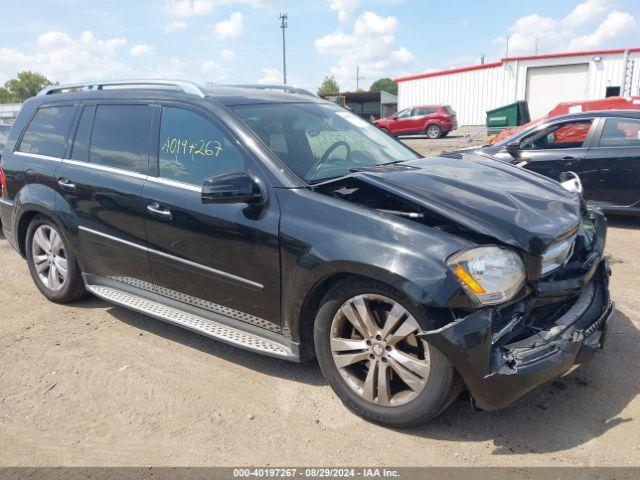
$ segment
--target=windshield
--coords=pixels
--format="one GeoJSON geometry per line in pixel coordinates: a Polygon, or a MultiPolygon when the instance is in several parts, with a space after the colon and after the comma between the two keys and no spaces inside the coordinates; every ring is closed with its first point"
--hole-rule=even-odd
{"type": "Polygon", "coordinates": [[[329,104],[303,103],[244,105],[231,108],[291,170],[308,183],[314,183],[331,178],[344,176],[353,170],[388,163],[404,161],[419,158],[416,153],[390,137],[371,124],[343,108],[329,104]]]}

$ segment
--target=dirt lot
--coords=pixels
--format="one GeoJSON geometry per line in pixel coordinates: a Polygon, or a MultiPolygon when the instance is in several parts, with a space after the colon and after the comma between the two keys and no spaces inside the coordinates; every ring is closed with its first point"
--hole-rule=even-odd
{"type": "MultiPolygon", "coordinates": [[[[607,250],[613,261],[612,293],[618,309],[606,349],[589,364],[542,389],[517,406],[498,412],[472,412],[468,399],[460,398],[439,419],[419,429],[396,431],[369,424],[348,412],[326,385],[317,366],[293,364],[236,349],[92,298],[67,307],[46,302],[32,283],[25,263],[0,237],[0,466],[228,465],[385,465],[402,466],[447,465],[569,466],[640,465],[640,303],[636,288],[640,272],[640,222],[634,219],[614,219],[610,230],[607,250]]],[[[418,149],[434,149],[426,140],[409,140],[418,149]]],[[[452,139],[436,141],[444,145],[452,139]]]]}

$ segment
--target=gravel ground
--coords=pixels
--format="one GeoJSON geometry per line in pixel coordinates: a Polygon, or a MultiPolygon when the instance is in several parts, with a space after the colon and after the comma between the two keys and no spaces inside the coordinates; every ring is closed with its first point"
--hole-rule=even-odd
{"type": "MultiPolygon", "coordinates": [[[[618,308],[606,348],[590,363],[536,392],[518,405],[498,412],[472,412],[468,398],[460,397],[441,417],[421,428],[397,431],[370,424],[348,412],[327,386],[316,364],[298,365],[236,349],[93,298],[65,306],[48,303],[33,285],[26,264],[0,236],[0,465],[7,466],[283,465],[504,466],[640,466],[640,319],[637,280],[640,276],[640,222],[634,218],[612,220],[607,249],[613,261],[612,294],[618,308]]],[[[419,149],[434,149],[427,140],[408,140],[419,149]]],[[[450,138],[435,141],[445,144],[450,138]]]]}

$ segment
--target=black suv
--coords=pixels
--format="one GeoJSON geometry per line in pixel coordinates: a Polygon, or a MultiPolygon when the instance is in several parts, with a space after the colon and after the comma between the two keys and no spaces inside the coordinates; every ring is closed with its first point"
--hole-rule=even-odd
{"type": "Polygon", "coordinates": [[[88,292],[119,305],[247,349],[288,360],[301,361],[316,357],[328,382],[347,406],[365,418],[388,425],[405,426],[429,420],[443,411],[465,385],[478,408],[494,409],[509,405],[539,385],[562,374],[603,345],[605,328],[613,310],[608,291],[609,271],[603,259],[606,225],[602,213],[585,208],[579,195],[568,191],[555,181],[479,155],[460,163],[444,157],[424,158],[345,109],[302,92],[235,87],[201,88],[191,83],[147,80],[50,87],[25,103],[10,134],[1,165],[1,213],[5,237],[25,257],[37,288],[53,302],[71,302],[88,292]]]}

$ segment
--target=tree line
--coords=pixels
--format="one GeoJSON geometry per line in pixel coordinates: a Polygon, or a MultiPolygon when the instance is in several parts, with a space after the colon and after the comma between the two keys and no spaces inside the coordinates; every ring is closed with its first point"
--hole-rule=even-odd
{"type": "Polygon", "coordinates": [[[6,82],[3,87],[0,87],[0,103],[20,103],[31,97],[36,95],[41,89],[52,84],[45,76],[39,73],[28,71],[22,71],[17,74],[16,78],[11,79],[6,82]]]}
{"type": "MultiPolygon", "coordinates": [[[[377,80],[372,83],[369,89],[369,92],[379,92],[384,91],[391,94],[396,95],[398,90],[397,85],[392,79],[386,77],[377,80]]],[[[337,82],[333,76],[326,76],[318,89],[318,95],[328,95],[340,93],[340,88],[337,82]]],[[[363,91],[361,88],[359,91],[363,91]]]]}

